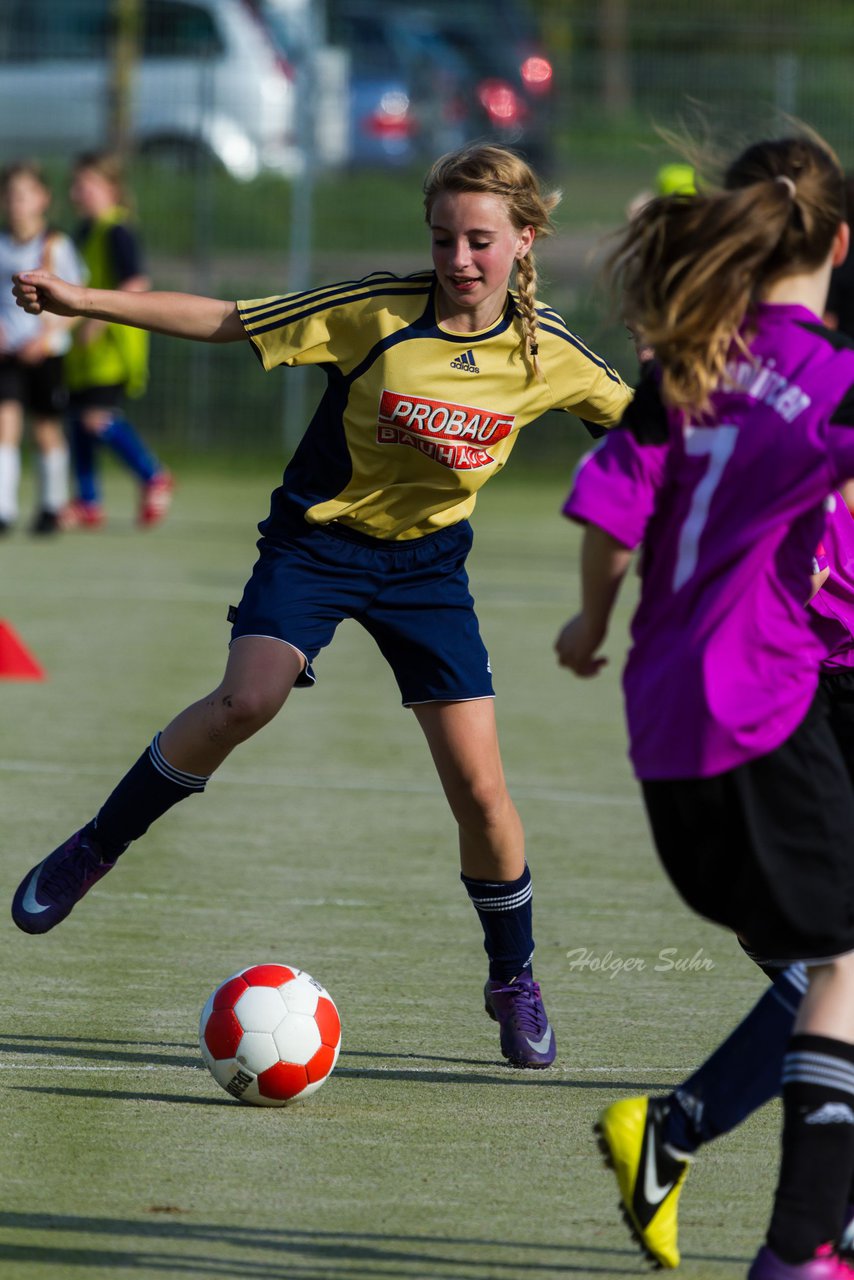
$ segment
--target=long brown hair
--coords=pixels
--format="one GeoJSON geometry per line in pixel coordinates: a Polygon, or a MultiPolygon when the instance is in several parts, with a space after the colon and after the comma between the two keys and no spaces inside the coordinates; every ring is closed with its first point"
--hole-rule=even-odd
{"type": "MultiPolygon", "coordinates": [[[[550,234],[555,229],[549,215],[562,198],[559,191],[543,192],[536,174],[522,157],[507,148],[478,143],[444,155],[433,164],[424,181],[424,202],[426,218],[429,225],[433,204],[443,192],[473,192],[500,196],[505,202],[511,223],[517,231],[532,225],[536,237],[550,234]]],[[[523,331],[523,351],[538,379],[542,376],[538,356],[536,297],[537,273],[533,244],[526,256],[517,261],[517,281],[518,305],[523,331]]]]}
{"type": "Polygon", "coordinates": [[[710,393],[723,377],[727,353],[744,319],[765,288],[775,280],[798,271],[816,269],[828,258],[838,226],[845,220],[844,174],[833,151],[816,136],[795,136],[752,144],[726,170],[723,188],[658,198],[643,206],[621,233],[606,267],[624,303],[627,321],[653,349],[662,370],[662,391],[665,402],[688,413],[708,410],[710,393]]]}

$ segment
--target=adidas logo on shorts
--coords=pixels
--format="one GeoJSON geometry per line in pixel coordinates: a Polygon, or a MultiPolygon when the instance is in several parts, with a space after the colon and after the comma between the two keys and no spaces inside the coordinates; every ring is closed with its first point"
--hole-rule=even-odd
{"type": "Polygon", "coordinates": [[[469,350],[459,357],[450,362],[451,369],[458,369],[476,374],[480,372],[479,368],[476,364],[472,350],[469,350]]]}

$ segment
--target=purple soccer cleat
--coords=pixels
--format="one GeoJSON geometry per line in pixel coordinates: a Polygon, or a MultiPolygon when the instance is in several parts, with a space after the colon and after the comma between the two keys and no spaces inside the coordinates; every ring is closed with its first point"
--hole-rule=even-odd
{"type": "Polygon", "coordinates": [[[821,1245],[812,1258],[802,1263],[796,1264],[785,1263],[767,1246],[762,1246],[748,1273],[748,1280],[854,1280],[854,1268],[836,1253],[831,1245],[821,1245]]]}
{"type": "Polygon", "coordinates": [[[12,906],[12,916],[15,924],[23,931],[32,934],[45,933],[66,918],[78,901],[115,865],[115,861],[103,861],[97,843],[87,834],[85,828],[73,835],[27,874],[14,895],[12,906]]]}
{"type": "Polygon", "coordinates": [[[484,988],[485,1008],[490,1017],[499,1023],[501,1052],[513,1067],[538,1069],[547,1067],[554,1062],[556,1054],[555,1038],[543,1005],[539,985],[534,980],[529,970],[524,970],[518,976],[508,982],[500,980],[488,980],[484,988]]]}

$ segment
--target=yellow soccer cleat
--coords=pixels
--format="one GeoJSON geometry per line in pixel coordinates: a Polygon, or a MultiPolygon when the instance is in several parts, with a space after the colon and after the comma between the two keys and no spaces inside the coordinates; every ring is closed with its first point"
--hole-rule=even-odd
{"type": "Polygon", "coordinates": [[[616,1174],[623,1213],[632,1234],[648,1257],[660,1268],[673,1269],[679,1266],[677,1207],[678,1198],[689,1169],[690,1160],[671,1154],[662,1140],[661,1132],[665,1111],[661,1100],[639,1097],[615,1102],[605,1109],[594,1127],[606,1163],[616,1174]]]}

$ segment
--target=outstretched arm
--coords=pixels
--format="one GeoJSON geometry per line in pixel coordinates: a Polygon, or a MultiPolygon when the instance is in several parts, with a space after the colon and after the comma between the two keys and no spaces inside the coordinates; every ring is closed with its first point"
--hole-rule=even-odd
{"type": "Polygon", "coordinates": [[[173,336],[215,343],[223,343],[246,339],[246,334],[235,303],[174,292],[145,292],[95,289],[71,284],[47,271],[37,270],[13,276],[13,291],[18,305],[31,314],[47,312],[58,315],[98,319],[132,326],[173,336]]]}
{"type": "Polygon", "coordinates": [[[585,527],[581,557],[582,610],[563,627],[555,643],[559,664],[568,668],[581,677],[595,676],[607,662],[607,657],[596,655],[607,634],[608,623],[623,579],[631,561],[632,551],[594,523],[585,527]]]}

